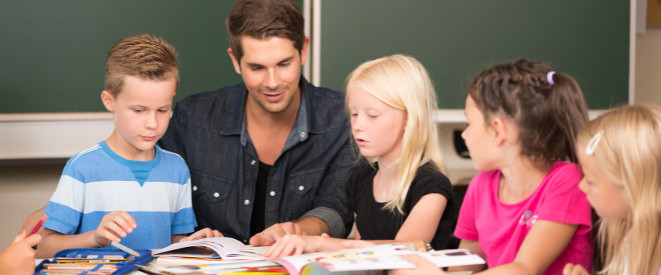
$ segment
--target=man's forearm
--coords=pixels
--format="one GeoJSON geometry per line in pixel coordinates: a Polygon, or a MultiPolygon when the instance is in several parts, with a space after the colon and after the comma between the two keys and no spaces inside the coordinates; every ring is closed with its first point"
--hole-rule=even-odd
{"type": "Polygon", "coordinates": [[[304,235],[321,235],[322,233],[331,234],[328,225],[324,221],[319,218],[312,216],[305,216],[293,222],[299,225],[304,235]]]}
{"type": "Polygon", "coordinates": [[[312,217],[316,218],[325,225],[325,229],[328,234],[332,237],[339,238],[345,238],[347,233],[347,229],[345,225],[346,224],[342,217],[338,212],[338,210],[331,208],[322,206],[313,209],[304,214],[299,220],[305,218],[312,217]]]}

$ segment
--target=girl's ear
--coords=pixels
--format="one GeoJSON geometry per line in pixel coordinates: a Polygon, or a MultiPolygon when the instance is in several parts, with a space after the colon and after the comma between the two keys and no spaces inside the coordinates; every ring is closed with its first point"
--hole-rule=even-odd
{"type": "Polygon", "coordinates": [[[114,112],[114,97],[107,91],[103,91],[101,94],[101,99],[106,109],[111,112],[114,112]]]}
{"type": "Polygon", "coordinates": [[[490,127],[491,131],[495,140],[496,145],[501,145],[512,138],[513,130],[513,126],[510,121],[501,117],[497,116],[491,120],[490,127]]]}

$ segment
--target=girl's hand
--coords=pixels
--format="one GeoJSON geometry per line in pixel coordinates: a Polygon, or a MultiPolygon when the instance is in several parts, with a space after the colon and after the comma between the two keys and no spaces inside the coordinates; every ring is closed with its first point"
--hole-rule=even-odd
{"type": "Polygon", "coordinates": [[[442,275],[447,273],[443,271],[438,267],[432,263],[425,259],[417,255],[414,254],[410,255],[406,255],[400,256],[410,262],[418,266],[414,269],[402,269],[392,270],[388,273],[391,275],[407,275],[430,274],[437,274],[442,275]]]}
{"type": "Polygon", "coordinates": [[[376,245],[376,243],[368,241],[362,240],[351,240],[350,239],[342,241],[342,244],[343,248],[349,248],[347,249],[356,248],[362,248],[370,246],[376,245]]]}
{"type": "Polygon", "coordinates": [[[108,245],[113,241],[120,242],[121,238],[125,237],[137,227],[136,221],[126,212],[122,211],[116,211],[105,215],[99,225],[94,234],[94,238],[96,242],[100,247],[104,247],[108,245]]]}
{"type": "Polygon", "coordinates": [[[304,253],[316,252],[319,242],[324,241],[321,239],[328,239],[328,237],[317,236],[299,235],[286,235],[281,238],[274,244],[270,247],[264,255],[269,258],[275,258],[292,255],[298,255],[304,253]]]}
{"type": "Polygon", "coordinates": [[[34,272],[35,264],[35,258],[36,252],[32,247],[36,246],[41,239],[41,235],[36,234],[26,237],[26,232],[24,231],[15,237],[11,244],[4,249],[0,254],[0,274],[31,274],[34,272]]]}
{"type": "Polygon", "coordinates": [[[216,237],[223,237],[223,234],[221,233],[217,230],[213,230],[209,228],[204,228],[188,236],[182,238],[175,242],[178,242],[189,241],[196,240],[205,238],[216,237]]]}
{"type": "Polygon", "coordinates": [[[585,268],[578,264],[574,265],[574,264],[569,263],[567,264],[566,264],[563,270],[563,275],[588,275],[590,274],[585,268]]]}

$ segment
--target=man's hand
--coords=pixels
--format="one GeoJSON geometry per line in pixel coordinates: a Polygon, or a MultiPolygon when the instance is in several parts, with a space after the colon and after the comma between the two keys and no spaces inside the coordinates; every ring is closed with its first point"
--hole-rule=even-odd
{"type": "Polygon", "coordinates": [[[204,228],[188,236],[182,236],[182,238],[177,238],[173,237],[173,243],[179,242],[196,240],[204,238],[217,237],[223,237],[223,234],[221,233],[217,230],[213,230],[209,228],[204,228]]]}
{"type": "Polygon", "coordinates": [[[298,223],[294,222],[286,222],[284,223],[278,223],[253,236],[250,240],[250,245],[255,246],[267,246],[272,245],[278,240],[286,235],[299,235],[304,234],[302,227],[298,223]]]}
{"type": "Polygon", "coordinates": [[[111,241],[121,242],[121,238],[125,237],[137,227],[137,223],[127,212],[121,211],[114,211],[104,216],[94,234],[94,239],[100,247],[104,247],[110,244],[111,241]]]}
{"type": "Polygon", "coordinates": [[[313,216],[306,216],[295,221],[275,224],[261,232],[253,236],[250,240],[250,245],[255,246],[267,246],[272,245],[281,238],[286,235],[311,235],[318,236],[324,233],[328,234],[330,231],[327,224],[322,220],[313,216]]]}
{"type": "Polygon", "coordinates": [[[36,246],[41,239],[41,235],[36,234],[26,237],[27,233],[24,231],[15,237],[11,244],[4,249],[0,254],[0,274],[31,274],[34,272],[36,251],[32,247],[36,246]]]}

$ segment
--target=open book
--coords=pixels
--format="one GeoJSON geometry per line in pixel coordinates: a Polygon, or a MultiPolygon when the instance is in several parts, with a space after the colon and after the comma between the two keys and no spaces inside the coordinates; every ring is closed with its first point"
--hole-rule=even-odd
{"type": "Polygon", "coordinates": [[[219,259],[228,260],[266,260],[267,258],[263,256],[268,247],[254,247],[246,245],[235,239],[226,237],[218,237],[214,238],[207,238],[196,240],[177,243],[172,244],[164,248],[154,250],[152,254],[154,257],[165,256],[171,257],[194,258],[219,259]]]}
{"type": "Polygon", "coordinates": [[[330,272],[353,271],[379,270],[402,269],[415,268],[416,265],[403,259],[400,255],[417,254],[427,259],[439,267],[485,264],[485,261],[477,255],[471,254],[468,250],[462,249],[430,251],[423,249],[415,242],[406,242],[404,243],[399,243],[376,245],[363,248],[357,248],[306,254],[285,257],[273,260],[283,265],[290,274],[325,274],[330,272]]]}
{"type": "Polygon", "coordinates": [[[428,251],[425,243],[421,241],[386,244],[365,247],[313,253],[284,257],[276,259],[268,259],[263,256],[268,247],[251,247],[231,238],[209,238],[173,244],[165,248],[152,251],[154,257],[158,257],[159,271],[176,272],[198,272],[204,274],[216,274],[221,272],[240,271],[275,271],[280,266],[284,267],[289,274],[326,274],[330,272],[378,270],[400,269],[415,268],[416,266],[400,257],[401,255],[418,254],[440,267],[485,264],[484,259],[464,249],[428,251]],[[160,259],[169,259],[169,263],[160,259]]]}

